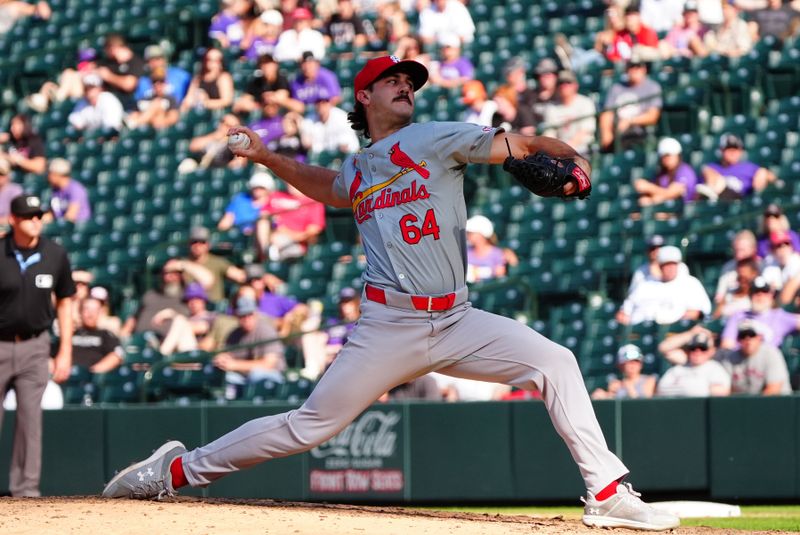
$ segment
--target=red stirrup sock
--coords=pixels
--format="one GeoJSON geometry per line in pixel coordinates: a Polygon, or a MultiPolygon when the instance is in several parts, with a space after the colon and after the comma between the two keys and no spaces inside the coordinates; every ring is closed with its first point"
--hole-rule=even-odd
{"type": "Polygon", "coordinates": [[[599,492],[595,497],[596,500],[601,501],[611,497],[616,493],[618,484],[624,479],[620,478],[611,483],[599,492]]]}
{"type": "Polygon", "coordinates": [[[177,456],[172,462],[170,466],[170,471],[172,478],[172,485],[173,489],[177,489],[181,487],[186,486],[188,482],[184,473],[181,457],[177,456]]]}

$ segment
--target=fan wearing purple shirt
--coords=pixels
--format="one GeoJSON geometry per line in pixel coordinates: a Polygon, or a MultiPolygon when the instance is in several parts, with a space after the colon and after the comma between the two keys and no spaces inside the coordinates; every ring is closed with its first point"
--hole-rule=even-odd
{"type": "Polygon", "coordinates": [[[307,51],[302,54],[300,66],[300,73],[290,83],[291,96],[307,105],[312,105],[321,99],[327,99],[335,105],[341,101],[341,87],[335,73],[321,66],[319,61],[311,52],[307,51]]]}
{"type": "Polygon", "coordinates": [[[443,34],[439,39],[441,61],[435,63],[430,75],[430,82],[435,85],[446,88],[458,87],[462,86],[465,82],[474,78],[475,69],[471,62],[465,57],[461,55],[461,42],[459,37],[454,34],[443,34]]]}
{"type": "Polygon", "coordinates": [[[705,183],[697,185],[697,193],[710,199],[734,200],[743,198],[754,192],[762,191],[767,185],[775,180],[776,176],[768,169],[751,162],[742,159],[744,152],[744,146],[742,140],[734,134],[726,133],[721,136],[719,147],[721,157],[720,162],[706,164],[702,169],[702,173],[705,183]]]}
{"type": "Polygon", "coordinates": [[[642,178],[635,179],[633,183],[634,188],[639,195],[639,205],[644,206],[657,205],[667,201],[681,198],[686,201],[693,201],[698,178],[691,166],[681,159],[682,147],[678,139],[667,137],[660,140],[657,149],[659,160],[659,167],[653,180],[642,178]]]}
{"type": "Polygon", "coordinates": [[[262,118],[251,124],[249,126],[261,139],[266,146],[270,146],[270,144],[277,140],[284,134],[283,119],[279,112],[280,108],[278,104],[271,100],[266,100],[262,109],[263,113],[262,118]]]}
{"type": "Polygon", "coordinates": [[[52,195],[50,200],[52,217],[57,220],[61,219],[72,222],[84,222],[90,219],[92,214],[87,190],[82,184],[71,178],[71,166],[68,160],[57,158],[51,161],[48,171],[48,181],[51,187],[52,195]]]}

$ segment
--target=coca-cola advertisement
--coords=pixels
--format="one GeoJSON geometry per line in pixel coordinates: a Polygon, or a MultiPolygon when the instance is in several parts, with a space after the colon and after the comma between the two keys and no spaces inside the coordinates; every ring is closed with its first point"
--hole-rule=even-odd
{"type": "Polygon", "coordinates": [[[371,408],[362,414],[339,434],[309,452],[309,492],[311,496],[321,497],[364,498],[369,496],[402,497],[405,488],[404,459],[403,415],[401,410],[395,409],[371,408]]]}

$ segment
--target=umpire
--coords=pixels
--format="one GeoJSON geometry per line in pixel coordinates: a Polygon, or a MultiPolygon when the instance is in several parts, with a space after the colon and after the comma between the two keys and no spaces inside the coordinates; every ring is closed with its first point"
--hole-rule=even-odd
{"type": "MultiPolygon", "coordinates": [[[[41,469],[42,437],[42,418],[41,401],[50,373],[56,382],[62,382],[69,377],[72,357],[72,333],[71,298],[75,291],[68,257],[63,247],[41,235],[44,210],[38,197],[22,194],[11,201],[9,222],[12,231],[0,240],[0,394],[4,395],[13,386],[17,397],[17,414],[9,478],[11,495],[15,497],[40,497],[39,485],[41,469]],[[60,336],[59,348],[51,366],[49,328],[57,315],[60,336]]],[[[3,409],[0,405],[0,428],[2,424],[3,409]]]]}

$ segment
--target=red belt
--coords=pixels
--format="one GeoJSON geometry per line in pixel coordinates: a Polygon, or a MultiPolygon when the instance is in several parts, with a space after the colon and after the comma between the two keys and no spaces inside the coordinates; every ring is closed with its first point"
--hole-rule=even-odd
{"type": "MultiPolygon", "coordinates": [[[[439,312],[448,310],[454,306],[456,298],[456,293],[450,293],[440,296],[430,296],[408,295],[411,307],[417,310],[429,312],[439,312]]],[[[383,304],[387,304],[386,293],[382,289],[366,284],[365,287],[365,295],[369,300],[383,304]]]]}

